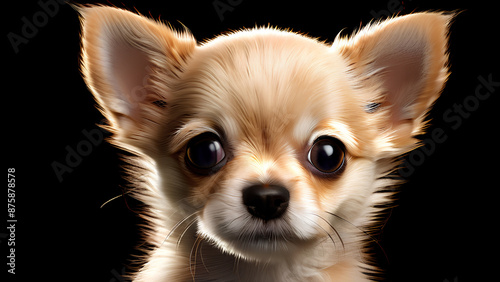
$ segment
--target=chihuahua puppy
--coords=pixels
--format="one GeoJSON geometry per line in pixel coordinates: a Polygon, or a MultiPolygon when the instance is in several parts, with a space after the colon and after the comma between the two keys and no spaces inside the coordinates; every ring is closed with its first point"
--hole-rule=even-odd
{"type": "Polygon", "coordinates": [[[99,6],[81,6],[82,38],[81,67],[85,81],[109,123],[108,129],[114,133],[111,143],[137,156],[128,158],[132,195],[145,204],[144,217],[150,222],[143,230],[147,246],[145,260],[133,278],[138,281],[368,281],[377,268],[366,250],[374,241],[372,236],[379,228],[384,210],[391,205],[397,178],[389,175],[398,167],[400,156],[419,146],[414,136],[423,133],[426,114],[441,92],[448,75],[447,36],[451,16],[440,13],[415,13],[370,24],[348,38],[338,35],[333,43],[321,42],[303,35],[274,28],[253,28],[226,34],[198,44],[188,30],[176,31],[165,24],[121,9],[99,6]]]}

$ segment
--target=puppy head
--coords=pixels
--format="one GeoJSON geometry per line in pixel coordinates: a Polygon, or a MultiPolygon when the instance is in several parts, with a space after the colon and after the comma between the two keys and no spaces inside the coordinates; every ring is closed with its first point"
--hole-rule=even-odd
{"type": "Polygon", "coordinates": [[[417,143],[413,136],[421,132],[426,112],[439,95],[447,76],[446,55],[447,28],[450,17],[435,13],[422,13],[387,20],[367,27],[349,38],[337,38],[333,44],[326,44],[298,34],[268,28],[238,31],[198,45],[188,32],[175,32],[162,24],[122,10],[103,7],[81,8],[83,26],[82,67],[85,79],[115,133],[114,143],[134,153],[154,160],[160,181],[158,200],[148,203],[153,209],[182,214],[179,220],[195,211],[198,234],[226,252],[251,260],[272,260],[300,252],[312,244],[350,243],[352,226],[367,225],[376,207],[388,199],[375,192],[385,187],[381,176],[394,168],[394,158],[414,148],[417,143]]]}

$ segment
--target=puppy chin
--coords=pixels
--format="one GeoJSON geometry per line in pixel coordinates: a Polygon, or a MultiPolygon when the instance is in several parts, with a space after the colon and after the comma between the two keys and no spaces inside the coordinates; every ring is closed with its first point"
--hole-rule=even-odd
{"type": "Polygon", "coordinates": [[[270,262],[279,261],[283,261],[283,259],[295,257],[312,245],[316,244],[320,240],[317,229],[312,226],[314,218],[296,219],[289,213],[280,218],[267,221],[253,217],[245,211],[243,207],[239,207],[238,212],[219,201],[215,200],[210,202],[206,205],[203,213],[198,219],[198,233],[206,240],[224,252],[249,261],[270,262]],[[303,223],[309,221],[311,225],[303,223]]]}

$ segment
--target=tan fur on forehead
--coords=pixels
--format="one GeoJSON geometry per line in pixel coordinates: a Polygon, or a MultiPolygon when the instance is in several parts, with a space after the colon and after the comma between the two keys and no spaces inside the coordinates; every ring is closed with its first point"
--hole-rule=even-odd
{"type": "Polygon", "coordinates": [[[359,133],[366,115],[363,110],[363,104],[353,96],[343,71],[346,67],[344,60],[335,53],[327,45],[299,35],[272,29],[255,29],[220,37],[206,43],[195,52],[183,77],[183,85],[177,88],[177,97],[171,103],[175,105],[171,110],[171,120],[178,120],[185,116],[194,116],[198,119],[208,120],[222,127],[233,138],[241,135],[268,134],[269,138],[294,131],[289,129],[295,127],[299,121],[309,115],[310,119],[303,127],[308,129],[304,132],[296,132],[295,136],[302,138],[309,136],[312,130],[329,125],[332,118],[345,125],[361,118],[359,123],[351,124],[352,130],[359,133]]]}

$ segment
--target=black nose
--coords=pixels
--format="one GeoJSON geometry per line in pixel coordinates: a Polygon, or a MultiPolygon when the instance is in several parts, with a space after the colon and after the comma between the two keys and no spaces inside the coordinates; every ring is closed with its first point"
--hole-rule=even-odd
{"type": "Polygon", "coordinates": [[[268,220],[280,217],[284,213],[288,206],[290,197],[288,190],[282,186],[261,184],[263,185],[255,185],[248,187],[243,190],[243,202],[247,207],[249,213],[261,219],[268,220]]]}

